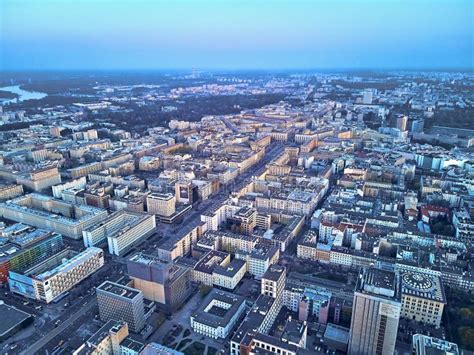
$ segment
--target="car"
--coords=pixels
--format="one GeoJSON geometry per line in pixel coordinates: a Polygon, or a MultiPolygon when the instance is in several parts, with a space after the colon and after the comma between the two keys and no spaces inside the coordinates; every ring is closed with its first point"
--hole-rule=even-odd
{"type": "Polygon", "coordinates": [[[10,350],[13,350],[17,348],[18,346],[18,344],[14,344],[10,346],[10,350]]]}
{"type": "Polygon", "coordinates": [[[42,308],[42,305],[35,306],[35,309],[38,310],[42,310],[43,306],[42,308]]]}
{"type": "Polygon", "coordinates": [[[22,305],[26,306],[30,304],[30,302],[28,301],[26,301],[22,303],[24,304],[22,305]]]}

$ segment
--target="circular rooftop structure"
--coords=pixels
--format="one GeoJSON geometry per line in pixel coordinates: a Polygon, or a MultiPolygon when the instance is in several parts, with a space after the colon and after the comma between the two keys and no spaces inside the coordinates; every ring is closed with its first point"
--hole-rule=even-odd
{"type": "Polygon", "coordinates": [[[426,292],[432,290],[434,286],[433,282],[429,276],[419,273],[417,273],[407,272],[403,274],[402,279],[404,284],[414,290],[422,292],[426,292]]]}

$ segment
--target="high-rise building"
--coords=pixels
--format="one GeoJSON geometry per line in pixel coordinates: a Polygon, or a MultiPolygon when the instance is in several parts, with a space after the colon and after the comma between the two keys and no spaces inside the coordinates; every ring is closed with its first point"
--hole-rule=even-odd
{"type": "Polygon", "coordinates": [[[372,104],[373,97],[373,93],[372,90],[368,90],[364,91],[362,100],[363,104],[372,104]]]}
{"type": "Polygon", "coordinates": [[[196,186],[190,181],[177,181],[175,184],[175,194],[177,202],[188,204],[192,204],[198,199],[197,186],[196,186]]]}
{"type": "Polygon", "coordinates": [[[399,275],[394,272],[373,268],[361,268],[354,295],[353,308],[348,353],[356,355],[369,354],[393,354],[396,340],[401,309],[401,285],[399,275]]]}
{"type": "Polygon", "coordinates": [[[108,281],[104,281],[96,290],[99,312],[100,319],[106,322],[113,319],[125,321],[128,325],[130,330],[134,332],[138,332],[142,330],[145,325],[145,321],[144,300],[143,293],[139,290],[108,281]]]}
{"type": "Polygon", "coordinates": [[[168,217],[172,215],[176,212],[175,203],[176,205],[176,199],[174,195],[170,194],[153,193],[147,196],[147,209],[149,213],[156,214],[160,216],[168,217]]]}
{"type": "Polygon", "coordinates": [[[157,257],[140,253],[136,253],[127,260],[128,275],[133,281],[134,288],[143,292],[145,298],[163,305],[165,310],[172,310],[182,305],[182,304],[191,293],[193,289],[191,283],[191,269],[166,261],[162,261],[157,257]]]}
{"type": "Polygon", "coordinates": [[[406,131],[407,129],[408,117],[404,115],[400,115],[396,117],[396,128],[397,128],[401,131],[406,131]]]}

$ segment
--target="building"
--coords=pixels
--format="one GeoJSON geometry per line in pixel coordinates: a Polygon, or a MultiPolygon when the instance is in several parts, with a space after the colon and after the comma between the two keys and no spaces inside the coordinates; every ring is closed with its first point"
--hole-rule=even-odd
{"type": "Polygon", "coordinates": [[[164,345],[152,342],[152,343],[147,344],[144,349],[141,353],[140,355],[184,355],[184,353],[165,346],[164,345]]]}
{"type": "Polygon", "coordinates": [[[298,347],[304,349],[306,348],[307,332],[307,325],[306,321],[299,321],[294,319],[290,316],[285,325],[281,339],[284,342],[298,347]]]}
{"type": "Polygon", "coordinates": [[[23,185],[17,184],[3,184],[1,185],[0,186],[0,201],[4,201],[23,195],[23,185]]]}
{"type": "Polygon", "coordinates": [[[228,229],[235,230],[240,233],[247,235],[251,235],[253,231],[256,226],[257,217],[257,213],[255,209],[245,206],[239,210],[231,217],[227,218],[228,229]]]}
{"type": "Polygon", "coordinates": [[[81,190],[86,188],[87,183],[86,178],[85,176],[84,176],[77,179],[74,179],[65,183],[56,185],[52,187],[53,196],[58,199],[62,199],[62,192],[66,190],[73,189],[81,190]]]}
{"type": "Polygon", "coordinates": [[[440,355],[457,355],[461,354],[457,344],[449,342],[445,340],[427,336],[422,334],[414,334],[412,338],[412,347],[414,355],[429,355],[433,354],[440,355]]]}
{"type": "Polygon", "coordinates": [[[132,279],[134,288],[140,290],[146,299],[156,302],[163,306],[166,311],[171,311],[180,307],[183,303],[191,294],[193,289],[191,283],[191,269],[176,264],[170,261],[161,261],[158,257],[141,253],[136,253],[127,260],[127,268],[129,277],[132,279]]]}
{"type": "Polygon", "coordinates": [[[246,272],[246,261],[238,259],[234,259],[226,266],[216,266],[212,273],[213,285],[231,290],[235,288],[244,276],[246,272]]]}
{"type": "Polygon", "coordinates": [[[254,247],[250,252],[236,251],[235,257],[246,261],[248,268],[248,272],[252,275],[257,279],[261,279],[264,274],[272,264],[274,264],[278,261],[280,254],[280,249],[276,246],[270,246],[259,244],[254,247]]]}
{"type": "Polygon", "coordinates": [[[269,296],[273,298],[283,300],[283,292],[285,287],[286,277],[286,271],[284,267],[279,265],[271,265],[265,273],[262,278],[261,283],[261,294],[269,296]]]}
{"type": "Polygon", "coordinates": [[[0,176],[9,181],[12,181],[23,186],[26,190],[39,192],[50,187],[61,183],[61,176],[56,166],[52,165],[49,165],[27,171],[15,171],[12,166],[5,166],[0,169],[0,176]]]}
{"type": "Polygon", "coordinates": [[[0,301],[0,313],[2,316],[2,322],[0,322],[0,343],[6,340],[18,331],[34,322],[33,316],[12,306],[6,304],[2,301],[0,301]]]}
{"type": "Polygon", "coordinates": [[[158,193],[153,193],[148,195],[146,200],[147,206],[147,210],[149,213],[156,214],[160,216],[169,217],[176,212],[176,199],[174,195],[170,193],[166,194],[158,193]]]}
{"type": "Polygon", "coordinates": [[[354,295],[348,354],[393,354],[394,352],[401,309],[401,287],[399,275],[394,272],[373,268],[362,268],[359,274],[354,295]]]}
{"type": "Polygon", "coordinates": [[[70,169],[68,171],[71,175],[72,178],[75,179],[82,177],[86,177],[88,174],[97,172],[102,170],[102,166],[101,162],[93,162],[93,163],[82,165],[78,167],[70,169]]]}
{"type": "Polygon", "coordinates": [[[105,220],[96,225],[90,227],[83,231],[83,237],[85,246],[98,246],[104,244],[106,240],[108,244],[109,253],[115,255],[119,256],[124,254],[136,243],[152,234],[156,227],[155,216],[144,213],[121,210],[112,214],[105,220]]]}
{"type": "Polygon", "coordinates": [[[48,303],[53,301],[72,288],[77,284],[95,272],[104,265],[104,257],[102,249],[94,247],[90,247],[81,252],[76,252],[69,249],[65,249],[23,272],[15,272],[10,270],[8,280],[9,286],[11,291],[29,298],[48,303]]]}
{"type": "Polygon", "coordinates": [[[246,308],[246,303],[243,297],[223,291],[213,290],[206,297],[196,312],[191,315],[191,326],[194,332],[198,333],[211,338],[226,338],[232,330],[242,314],[243,314],[246,308]]]}
{"type": "Polygon", "coordinates": [[[367,90],[363,92],[363,96],[362,101],[363,104],[368,104],[368,105],[372,104],[373,97],[373,93],[372,90],[367,90]]]}
{"type": "Polygon", "coordinates": [[[243,354],[276,354],[297,355],[298,350],[302,350],[299,347],[289,342],[288,342],[286,338],[284,340],[265,334],[261,333],[257,333],[249,338],[249,344],[248,348],[244,350],[243,354]]]}
{"type": "Polygon", "coordinates": [[[213,286],[213,273],[216,267],[225,267],[229,264],[230,260],[230,254],[220,251],[215,250],[211,250],[203,256],[195,266],[192,272],[193,277],[193,281],[199,282],[209,286],[213,286]]]}
{"type": "Polygon", "coordinates": [[[408,319],[413,320],[438,327],[440,326],[444,307],[446,303],[446,298],[443,285],[440,276],[410,271],[401,271],[402,297],[402,304],[401,317],[408,319]]]}
{"type": "Polygon", "coordinates": [[[196,186],[190,181],[177,181],[175,184],[175,194],[177,202],[182,203],[189,204],[193,204],[198,198],[198,191],[197,186],[196,186]]]}
{"type": "MultiPolygon", "coordinates": [[[[6,283],[10,270],[20,272],[29,268],[63,250],[64,246],[63,237],[59,234],[47,231],[33,228],[29,228],[27,231],[10,238],[8,243],[0,246],[0,283],[6,283]]],[[[18,223],[13,226],[18,226],[18,223]]]]}
{"type": "Polygon", "coordinates": [[[125,321],[128,325],[130,330],[138,333],[144,328],[145,324],[144,298],[143,293],[139,290],[108,281],[106,281],[96,288],[97,299],[100,319],[107,322],[107,321],[116,319],[118,320],[125,321]]]}
{"type": "Polygon", "coordinates": [[[80,205],[55,199],[49,196],[36,193],[31,193],[0,204],[0,215],[5,218],[55,232],[74,239],[81,239],[83,230],[104,220],[108,214],[106,210],[84,205],[80,205]]]}
{"type": "Polygon", "coordinates": [[[341,326],[329,323],[326,328],[324,335],[324,342],[326,346],[333,350],[340,351],[343,353],[347,353],[347,346],[348,346],[350,330],[341,326]]]}
{"type": "MultiPolygon", "coordinates": [[[[291,355],[296,355],[298,347],[291,342],[289,337],[280,339],[269,335],[268,334],[280,311],[283,301],[283,292],[286,279],[286,269],[278,265],[272,265],[262,278],[261,293],[254,303],[251,309],[231,339],[230,351],[231,355],[263,353],[277,353],[291,355]]],[[[303,333],[297,343],[304,343],[306,330],[303,328],[303,333]]]]}
{"type": "Polygon", "coordinates": [[[73,355],[98,355],[103,354],[118,355],[122,355],[120,344],[126,339],[129,334],[128,326],[125,321],[109,320],[95,333],[82,344],[78,349],[73,352],[73,355]]]}

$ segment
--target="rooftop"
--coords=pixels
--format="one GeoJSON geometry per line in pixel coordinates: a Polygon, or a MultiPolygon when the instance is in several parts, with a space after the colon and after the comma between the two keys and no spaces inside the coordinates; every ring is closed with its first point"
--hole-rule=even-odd
{"type": "Polygon", "coordinates": [[[360,272],[355,291],[372,295],[400,301],[400,280],[397,274],[394,272],[371,267],[372,268],[363,268],[360,272]]]}
{"type": "Polygon", "coordinates": [[[192,316],[195,321],[213,327],[226,327],[239,308],[245,303],[245,298],[231,293],[213,289],[206,297],[196,312],[194,312],[192,316]],[[219,305],[215,304],[219,301],[219,305]]]}
{"type": "Polygon", "coordinates": [[[97,287],[97,291],[100,291],[104,293],[107,293],[124,298],[130,299],[130,300],[134,299],[140,295],[141,291],[125,286],[110,281],[106,281],[97,287]]]}
{"type": "Polygon", "coordinates": [[[2,316],[2,322],[0,322],[0,341],[4,337],[8,335],[13,329],[31,317],[31,315],[16,308],[8,305],[0,301],[0,313],[2,316]]]}

